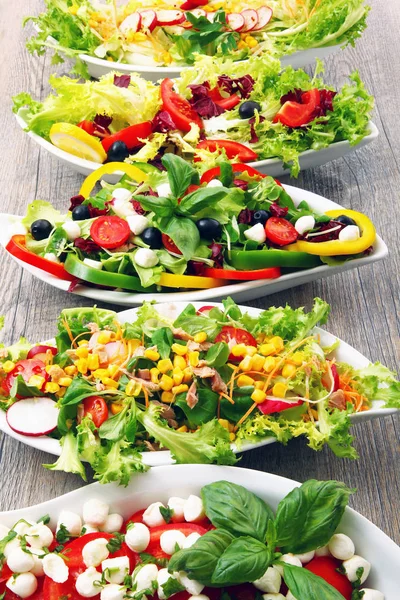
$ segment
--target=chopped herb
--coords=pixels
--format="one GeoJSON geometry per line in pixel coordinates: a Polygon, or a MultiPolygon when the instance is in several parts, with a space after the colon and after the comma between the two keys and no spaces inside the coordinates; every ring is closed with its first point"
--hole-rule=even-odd
{"type": "Polygon", "coordinates": [[[118,551],[121,547],[123,542],[124,542],[125,537],[124,535],[119,533],[115,533],[113,538],[111,538],[106,546],[110,553],[114,553],[118,551]]]}
{"type": "Polygon", "coordinates": [[[47,514],[38,519],[37,523],[44,523],[42,524],[47,525],[50,521],[50,516],[47,514]]]}
{"type": "Polygon", "coordinates": [[[180,584],[178,580],[173,577],[169,577],[169,579],[161,586],[163,590],[163,592],[166,598],[168,598],[174,594],[185,590],[185,587],[180,584]]]}
{"type": "Polygon", "coordinates": [[[60,524],[60,526],[56,533],[56,539],[58,543],[64,544],[69,541],[70,541],[71,537],[69,532],[67,528],[66,528],[64,524],[60,524]]]}
{"type": "Polygon", "coordinates": [[[166,523],[169,524],[171,520],[174,513],[173,509],[166,507],[161,506],[160,505],[159,510],[166,523]]]}

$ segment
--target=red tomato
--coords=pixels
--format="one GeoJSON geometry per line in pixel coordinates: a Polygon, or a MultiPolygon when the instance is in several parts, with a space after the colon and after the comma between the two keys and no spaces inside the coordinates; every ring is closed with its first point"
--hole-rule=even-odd
{"type": "Polygon", "coordinates": [[[43,258],[26,249],[25,235],[14,235],[9,241],[6,246],[6,250],[12,255],[20,260],[40,269],[45,271],[58,278],[70,281],[74,279],[65,269],[63,265],[43,258]]]}
{"type": "Polygon", "coordinates": [[[49,380],[49,376],[46,371],[44,362],[36,359],[24,359],[17,362],[15,368],[8,374],[3,382],[3,387],[8,394],[9,394],[15,380],[18,375],[21,375],[25,382],[28,383],[31,376],[36,375],[43,377],[45,381],[39,389],[42,389],[47,381],[49,380]]]}
{"type": "Polygon", "coordinates": [[[214,87],[216,88],[211,89],[208,95],[214,102],[216,104],[220,107],[225,110],[230,110],[242,101],[237,94],[233,94],[227,97],[223,97],[219,91],[218,87],[214,87]]]}
{"type": "Polygon", "coordinates": [[[203,306],[197,310],[197,314],[201,316],[208,316],[209,313],[209,311],[216,307],[210,305],[207,305],[203,306]]]}
{"type": "Polygon", "coordinates": [[[54,357],[57,353],[57,348],[49,346],[43,345],[39,345],[31,348],[27,354],[27,358],[30,359],[34,357],[43,361],[47,358],[47,350],[48,352],[49,350],[54,357]]]}
{"type": "Polygon", "coordinates": [[[83,403],[84,411],[84,416],[90,415],[96,428],[98,428],[107,420],[108,416],[108,408],[106,402],[99,396],[92,396],[84,399],[83,403]]]}
{"type": "MultiPolygon", "coordinates": [[[[244,344],[248,346],[252,346],[257,347],[257,343],[254,337],[247,331],[243,329],[237,328],[230,326],[224,326],[216,337],[215,339],[215,343],[220,342],[226,342],[230,349],[234,346],[238,344],[244,344]]],[[[229,361],[237,361],[242,359],[237,357],[232,354],[229,354],[229,361]]]]}
{"type": "Polygon", "coordinates": [[[126,528],[129,523],[143,523],[143,519],[142,518],[145,511],[145,509],[140,509],[142,510],[137,511],[132,515],[127,520],[124,525],[123,532],[125,532],[126,528]]]}
{"type": "Polygon", "coordinates": [[[283,218],[275,217],[270,217],[267,221],[265,227],[265,232],[267,237],[270,242],[279,246],[284,246],[292,243],[296,241],[298,237],[298,233],[295,228],[290,222],[283,218]]]}
{"type": "Polygon", "coordinates": [[[169,530],[177,530],[181,532],[186,536],[195,532],[203,535],[209,530],[202,526],[194,523],[185,523],[172,523],[156,527],[150,528],[150,542],[146,550],[146,552],[157,558],[171,558],[161,549],[160,542],[160,538],[162,533],[169,530]]]}
{"type": "MultiPolygon", "coordinates": [[[[44,600],[43,589],[43,578],[38,578],[38,587],[35,593],[26,598],[26,600],[44,600]]],[[[21,597],[17,595],[11,591],[7,588],[6,589],[5,583],[0,583],[0,594],[6,592],[5,596],[5,600],[21,600],[21,597]]],[[[72,600],[72,596],[71,599],[72,600]]]]}
{"type": "Polygon", "coordinates": [[[208,4],[208,0],[187,0],[181,4],[180,9],[183,10],[191,10],[200,6],[202,6],[208,4]]]}
{"type": "Polygon", "coordinates": [[[168,235],[164,234],[162,234],[162,242],[165,248],[170,252],[177,254],[182,255],[182,253],[173,241],[168,235]]]}
{"type": "Polygon", "coordinates": [[[204,276],[213,277],[219,279],[237,280],[246,281],[264,279],[272,279],[280,277],[281,271],[279,267],[272,267],[268,268],[254,270],[244,271],[215,268],[205,268],[203,272],[204,276]]]}
{"type": "Polygon", "coordinates": [[[336,570],[341,566],[341,562],[331,557],[320,556],[322,557],[317,557],[310,561],[310,562],[304,567],[323,579],[344,596],[345,600],[351,600],[353,590],[352,585],[345,575],[341,574],[336,570]]]}
{"type": "Polygon", "coordinates": [[[200,187],[199,185],[195,184],[191,184],[187,189],[185,195],[187,195],[198,190],[200,187]]]}
{"type": "Polygon", "coordinates": [[[139,140],[146,139],[152,134],[152,126],[150,121],[149,121],[127,127],[116,133],[106,137],[101,142],[105,151],[108,152],[109,148],[117,141],[123,141],[129,149],[134,148],[144,144],[139,140]]]}
{"type": "MultiPolygon", "coordinates": [[[[245,145],[233,141],[221,139],[222,140],[206,139],[200,142],[197,146],[198,149],[205,149],[214,152],[219,149],[224,149],[228,158],[232,159],[237,157],[241,162],[249,162],[257,160],[258,156],[255,152],[245,145]]],[[[194,160],[197,162],[201,159],[195,156],[194,160]]]]}
{"type": "Polygon", "coordinates": [[[86,120],[84,120],[77,124],[78,128],[79,127],[89,134],[92,135],[94,135],[95,131],[95,125],[92,121],[86,120]]]}
{"type": "Polygon", "coordinates": [[[90,230],[90,235],[95,243],[104,248],[113,249],[122,245],[129,239],[131,232],[128,223],[124,220],[117,216],[99,216],[92,224],[90,230]]]}
{"type": "Polygon", "coordinates": [[[319,90],[315,89],[302,94],[302,103],[291,101],[285,102],[274,118],[273,122],[280,122],[285,125],[292,128],[299,127],[308,123],[312,120],[314,111],[320,101],[320,95],[319,90]]]}
{"type": "Polygon", "coordinates": [[[177,128],[188,133],[191,127],[191,123],[196,123],[200,128],[204,127],[202,121],[198,114],[193,110],[189,102],[185,98],[173,91],[174,82],[170,79],[167,78],[162,81],[161,86],[161,96],[163,104],[163,109],[169,113],[177,128]]]}
{"type": "MultiPolygon", "coordinates": [[[[340,381],[339,376],[336,365],[332,363],[331,367],[331,371],[333,379],[333,391],[337,391],[340,387],[340,381]]],[[[331,390],[332,385],[332,381],[330,376],[328,372],[326,372],[323,376],[321,381],[325,388],[329,391],[331,390]]]]}

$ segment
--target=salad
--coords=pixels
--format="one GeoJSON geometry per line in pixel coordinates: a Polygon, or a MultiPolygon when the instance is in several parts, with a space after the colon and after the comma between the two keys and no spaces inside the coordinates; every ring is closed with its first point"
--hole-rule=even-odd
{"type": "Polygon", "coordinates": [[[55,528],[48,514],[36,521],[20,519],[10,529],[1,524],[0,545],[2,550],[0,584],[4,599],[20,598],[52,600],[90,598],[105,600],[142,599],[217,600],[221,598],[279,600],[384,600],[383,593],[364,586],[372,567],[371,563],[356,552],[353,540],[343,533],[335,533],[340,523],[350,496],[354,491],[339,482],[309,480],[282,499],[275,513],[269,505],[246,488],[228,481],[219,481],[203,486],[200,497],[192,494],[188,498],[170,497],[165,504],[159,501],[135,512],[126,521],[119,513],[111,513],[109,505],[97,498],[88,499],[82,506],[82,515],[67,509],[60,511],[55,528]]]}
{"type": "Polygon", "coordinates": [[[134,75],[109,74],[96,81],[81,82],[67,77],[51,77],[51,83],[56,93],[41,102],[35,102],[29,94],[23,93],[14,97],[14,111],[21,115],[27,128],[70,154],[98,163],[109,161],[155,162],[165,153],[177,153],[203,170],[210,168],[221,154],[226,158],[248,163],[275,157],[283,162],[295,177],[299,172],[299,155],[308,150],[319,150],[342,140],[356,146],[369,132],[369,122],[373,101],[356,72],[351,75],[349,84],[345,84],[339,92],[327,86],[320,76],[324,69],[319,61],[314,77],[289,67],[281,71],[279,60],[256,57],[242,63],[226,62],[206,56],[197,61],[195,68],[186,70],[178,80],[164,79],[159,86],[134,75]]]}
{"type": "Polygon", "coordinates": [[[63,216],[50,203],[38,200],[29,205],[27,213],[18,226],[21,233],[12,237],[5,248],[16,258],[42,269],[59,278],[71,280],[71,291],[80,283],[117,289],[140,291],[213,288],[234,281],[275,279],[294,270],[310,269],[323,264],[334,265],[371,254],[376,236],[374,225],[364,214],[352,210],[338,209],[316,214],[304,200],[296,206],[279,181],[262,174],[246,164],[224,162],[200,175],[194,167],[175,154],[165,154],[161,160],[162,170],[145,164],[110,163],[87,178],[78,195],[71,198],[69,212],[63,216]],[[103,183],[101,191],[94,195],[90,195],[97,179],[110,170],[122,170],[126,173],[116,186],[103,183]]]}
{"type": "Polygon", "coordinates": [[[51,469],[77,473],[85,478],[84,460],[91,465],[96,479],[103,483],[114,481],[127,485],[133,472],[146,470],[141,453],[169,449],[177,463],[205,463],[234,464],[236,460],[231,443],[235,442],[237,451],[244,444],[272,437],[285,444],[293,437],[305,436],[311,449],[320,450],[326,443],[338,457],[357,458],[349,431],[351,414],[368,411],[374,399],[384,401],[386,407],[400,407],[400,384],[393,373],[378,363],[359,370],[335,359],[337,343],[323,348],[313,327],[328,320],[329,305],[317,297],[310,312],[288,307],[270,308],[255,318],[244,312],[229,298],[219,307],[202,307],[198,312],[190,303],[174,321],[159,313],[153,303],[145,303],[139,308],[134,323],[121,323],[113,311],[95,308],[64,309],[58,320],[58,331],[54,343],[33,345],[24,340],[1,351],[1,407],[12,430],[27,436],[48,435],[59,440],[63,451],[55,464],[45,466],[51,469]]]}
{"type": "Polygon", "coordinates": [[[296,2],[288,2],[284,0],[258,0],[252,3],[229,0],[175,0],[171,2],[160,0],[132,1],[117,7],[115,3],[101,3],[94,0],[46,0],[47,11],[36,17],[30,17],[24,21],[33,21],[38,33],[27,42],[28,51],[41,55],[48,49],[53,50],[57,61],[62,61],[64,55],[76,60],[74,72],[88,76],[85,66],[80,57],[82,53],[115,62],[149,66],[192,65],[197,54],[224,58],[228,56],[237,62],[253,55],[280,56],[302,50],[338,44],[353,44],[366,27],[366,19],[369,9],[362,0],[335,0],[296,2]]]}

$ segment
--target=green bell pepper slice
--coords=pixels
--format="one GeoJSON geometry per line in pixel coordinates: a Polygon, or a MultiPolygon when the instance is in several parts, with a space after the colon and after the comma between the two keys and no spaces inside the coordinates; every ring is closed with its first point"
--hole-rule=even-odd
{"type": "Polygon", "coordinates": [[[231,250],[229,257],[229,262],[236,270],[253,270],[271,267],[306,268],[312,268],[322,264],[318,256],[311,255],[305,252],[290,252],[285,250],[275,249],[270,249],[266,250],[231,250]]]}

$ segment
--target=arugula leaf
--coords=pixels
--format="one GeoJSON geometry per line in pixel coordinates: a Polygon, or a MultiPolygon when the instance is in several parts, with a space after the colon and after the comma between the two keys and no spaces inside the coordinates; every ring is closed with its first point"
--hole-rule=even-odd
{"type": "Polygon", "coordinates": [[[115,536],[111,538],[106,546],[110,553],[114,553],[120,550],[123,543],[125,539],[125,535],[117,532],[116,532],[112,535],[115,536]]]}
{"type": "Polygon", "coordinates": [[[218,561],[212,577],[212,584],[220,586],[227,586],[254,581],[262,576],[271,562],[271,553],[264,543],[252,537],[247,536],[243,536],[233,540],[218,561]]]}
{"type": "Polygon", "coordinates": [[[227,363],[230,352],[229,347],[227,343],[223,342],[217,342],[208,350],[205,359],[210,367],[219,368],[227,363]]]}
{"type": "Polygon", "coordinates": [[[64,544],[69,541],[70,541],[71,537],[69,530],[66,527],[62,522],[56,532],[56,539],[58,543],[64,544]]]}
{"type": "Polygon", "coordinates": [[[334,588],[324,580],[307,569],[283,563],[284,567],[284,580],[290,591],[297,600],[301,600],[305,599],[310,600],[337,600],[343,600],[343,596],[334,588]]]}
{"type": "Polygon", "coordinates": [[[60,456],[54,464],[43,464],[44,467],[50,470],[57,470],[80,475],[85,482],[87,480],[84,467],[79,457],[77,439],[72,431],[70,431],[59,441],[62,447],[62,451],[60,456]]]}
{"type": "Polygon", "coordinates": [[[162,327],[162,328],[155,330],[152,336],[152,344],[156,346],[159,353],[162,359],[166,359],[170,357],[171,347],[174,342],[173,335],[171,329],[166,327],[162,327]]]}
{"type": "Polygon", "coordinates": [[[182,158],[172,153],[165,153],[161,160],[163,165],[167,170],[168,178],[172,193],[175,198],[179,198],[184,194],[191,183],[199,183],[199,176],[197,170],[192,165],[182,158]]]}

